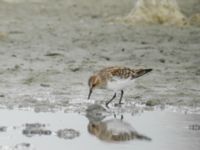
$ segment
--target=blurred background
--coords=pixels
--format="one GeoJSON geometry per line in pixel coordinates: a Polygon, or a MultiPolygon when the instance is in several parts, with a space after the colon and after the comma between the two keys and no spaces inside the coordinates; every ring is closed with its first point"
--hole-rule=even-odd
{"type": "MultiPolygon", "coordinates": [[[[107,66],[126,66],[132,68],[153,68],[154,71],[150,74],[137,80],[134,86],[126,90],[124,99],[125,103],[122,108],[118,109],[111,105],[112,111],[108,113],[113,115],[113,111],[116,113],[124,113],[130,115],[136,114],[141,111],[141,107],[149,110],[171,108],[169,112],[178,111],[182,113],[174,118],[170,114],[167,121],[162,124],[157,124],[160,128],[159,133],[173,137],[177,128],[178,137],[167,142],[176,144],[166,148],[171,149],[177,149],[176,143],[186,143],[184,147],[177,147],[181,149],[187,148],[198,149],[198,144],[199,132],[191,132],[186,129],[189,125],[196,123],[195,129],[199,127],[199,116],[200,94],[200,0],[96,0],[0,0],[0,110],[6,117],[2,116],[3,120],[0,123],[0,137],[3,141],[0,145],[0,149],[6,149],[5,145],[11,145],[10,149],[16,149],[17,144],[14,130],[12,130],[18,121],[20,128],[24,127],[23,123],[37,122],[41,123],[50,124],[52,130],[56,128],[67,127],[70,121],[70,126],[80,131],[81,136],[83,128],[79,126],[80,120],[84,122],[84,134],[87,129],[87,119],[85,118],[70,116],[70,113],[85,115],[85,111],[92,103],[104,105],[106,100],[112,96],[113,92],[100,90],[94,92],[91,101],[87,101],[88,89],[88,79],[91,74],[98,70],[107,66]],[[193,116],[183,116],[189,112],[196,114],[193,116]],[[174,129],[169,131],[162,132],[162,129],[174,129]],[[192,139],[189,143],[182,141],[192,139]],[[12,117],[16,119],[12,123],[12,117]],[[171,128],[165,128],[168,124],[171,128]],[[185,139],[181,139],[183,133],[185,139]],[[59,123],[52,127],[55,122],[59,123]],[[71,122],[75,118],[75,123],[71,122]],[[6,131],[2,135],[1,131],[6,131]],[[11,139],[9,144],[7,139],[11,139]],[[14,140],[10,137],[15,137],[14,140]],[[170,123],[173,122],[172,127],[170,123]],[[11,128],[11,135],[9,132],[11,128]]],[[[154,115],[149,114],[149,121],[154,132],[145,131],[141,133],[148,136],[154,140],[159,137],[162,141],[160,147],[165,146],[166,139],[156,135],[154,123],[160,119],[154,121],[154,115]]],[[[150,129],[144,124],[149,125],[145,121],[148,117],[148,115],[137,124],[137,118],[136,123],[137,129],[150,129]]],[[[31,144],[40,145],[44,150],[46,145],[42,143],[37,144],[38,138],[35,144],[33,138],[22,138],[21,142],[26,141],[31,144]]],[[[78,133],[71,130],[61,130],[60,135],[74,133],[79,137],[78,133]]],[[[57,142],[65,148],[69,144],[57,142]]],[[[56,145],[54,139],[48,138],[52,143],[56,145]]],[[[134,126],[131,122],[132,118],[128,117],[128,121],[134,126]]],[[[73,141],[70,146],[74,145],[78,141],[73,141]]],[[[155,149],[156,144],[152,144],[152,149],[155,149]]],[[[30,149],[26,144],[21,146],[30,149]]],[[[154,114],[161,118],[165,116],[154,114]]],[[[148,144],[142,148],[147,149],[148,144]]],[[[124,144],[118,147],[124,148],[124,144]]],[[[116,145],[110,149],[117,148],[116,145]]],[[[106,146],[102,148],[111,148],[106,146]]]]}
{"type": "MultiPolygon", "coordinates": [[[[29,107],[34,108],[51,105],[45,109],[63,106],[71,104],[78,105],[85,102],[83,99],[87,98],[88,89],[87,84],[89,76],[97,70],[106,66],[126,66],[134,68],[141,67],[153,68],[154,72],[150,75],[142,79],[139,79],[134,88],[127,91],[127,99],[131,104],[133,98],[134,102],[145,103],[149,100],[155,100],[157,103],[188,106],[199,106],[200,86],[199,88],[200,60],[200,33],[199,23],[200,4],[200,0],[165,0],[161,1],[157,0],[140,0],[136,1],[130,0],[121,1],[103,0],[100,1],[92,0],[0,0],[0,78],[1,84],[0,97],[0,104],[7,107],[29,107]]],[[[103,92],[99,91],[94,98],[100,96],[103,92]]],[[[104,94],[110,95],[109,91],[104,94]]],[[[101,99],[97,101],[105,101],[101,99]]]]}

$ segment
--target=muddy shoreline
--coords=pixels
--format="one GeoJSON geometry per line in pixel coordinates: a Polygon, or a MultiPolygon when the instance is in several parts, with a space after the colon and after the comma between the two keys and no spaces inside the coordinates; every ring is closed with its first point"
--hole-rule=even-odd
{"type": "MultiPolygon", "coordinates": [[[[200,28],[193,26],[183,28],[157,25],[149,26],[128,26],[107,21],[110,18],[114,18],[120,16],[124,16],[129,13],[134,3],[130,0],[126,0],[122,7],[120,1],[104,1],[98,2],[94,0],[84,1],[63,1],[55,2],[54,0],[46,1],[45,0],[37,1],[32,0],[28,1],[9,2],[5,0],[0,2],[0,18],[1,22],[0,31],[0,80],[1,84],[0,89],[0,106],[10,108],[28,108],[33,109],[37,112],[64,109],[72,111],[83,111],[89,104],[94,102],[102,104],[114,93],[100,90],[93,94],[92,101],[87,101],[88,88],[87,83],[88,77],[95,71],[106,66],[116,65],[120,66],[152,68],[155,70],[152,73],[137,80],[134,86],[126,90],[124,100],[126,102],[125,107],[135,104],[155,103],[157,105],[161,105],[184,106],[194,108],[200,106],[200,58],[200,28]]],[[[191,3],[187,5],[178,1],[184,13],[190,15],[197,12],[197,5],[191,3]],[[191,6],[190,10],[187,6],[191,6]]]]}
{"type": "MultiPolygon", "coordinates": [[[[155,25],[132,26],[114,22],[115,18],[127,16],[134,6],[135,0],[124,0],[123,3],[119,0],[16,0],[0,0],[0,115],[1,119],[0,126],[0,150],[6,150],[67,149],[78,149],[82,148],[93,149],[135,149],[190,149],[199,150],[200,124],[199,120],[200,108],[200,28],[196,26],[190,26],[182,27],[155,25]],[[89,90],[87,85],[89,76],[94,72],[106,66],[117,66],[138,68],[153,68],[152,72],[147,75],[137,79],[134,85],[126,90],[123,101],[125,104],[120,107],[115,107],[113,102],[108,109],[104,108],[105,102],[114,94],[110,91],[96,90],[90,100],[86,100],[89,90]],[[129,140],[119,143],[105,141],[111,140],[112,131],[118,135],[112,136],[118,139],[129,140]],[[141,141],[134,138],[135,132],[152,141],[141,141]],[[96,130],[91,129],[90,134],[88,129],[89,125],[96,127],[96,130]],[[101,128],[101,134],[96,133],[101,128]]],[[[200,12],[200,0],[177,0],[182,12],[188,17],[200,12]]]]}

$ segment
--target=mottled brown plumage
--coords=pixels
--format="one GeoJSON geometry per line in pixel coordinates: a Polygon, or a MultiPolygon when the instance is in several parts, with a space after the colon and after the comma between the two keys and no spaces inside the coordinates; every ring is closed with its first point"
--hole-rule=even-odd
{"type": "Polygon", "coordinates": [[[107,67],[109,68],[105,68],[101,70],[98,72],[96,73],[99,75],[105,80],[108,80],[112,78],[113,77],[117,77],[123,79],[131,78],[132,79],[139,77],[147,73],[148,72],[149,72],[153,69],[132,69],[125,67],[107,67]]]}
{"type": "Polygon", "coordinates": [[[150,141],[152,139],[144,135],[138,133],[129,123],[122,120],[116,119],[111,119],[109,120],[97,122],[89,122],[88,127],[88,132],[93,135],[94,135],[100,139],[104,141],[124,141],[135,140],[133,139],[145,140],[150,141]]]}
{"type": "MultiPolygon", "coordinates": [[[[101,70],[97,72],[89,78],[88,83],[90,90],[88,97],[88,99],[89,99],[94,88],[107,88],[116,91],[120,90],[121,91],[121,95],[119,103],[121,104],[121,100],[123,96],[123,90],[132,80],[141,76],[153,70],[151,69],[132,69],[125,67],[119,67],[115,66],[117,67],[108,67],[101,70]]],[[[105,104],[107,105],[116,97],[116,93],[115,93],[112,99],[105,104]]]]}

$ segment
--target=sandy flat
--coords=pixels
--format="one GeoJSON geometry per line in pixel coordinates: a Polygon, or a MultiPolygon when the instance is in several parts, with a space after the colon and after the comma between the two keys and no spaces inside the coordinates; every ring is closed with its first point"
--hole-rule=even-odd
{"type": "MultiPolygon", "coordinates": [[[[111,1],[113,0],[58,0],[0,0],[0,105],[11,108],[15,107],[32,108],[38,111],[47,111],[55,108],[68,107],[72,110],[81,110],[88,104],[87,97],[88,92],[87,81],[89,77],[93,72],[106,66],[116,65],[137,68],[154,68],[153,72],[138,79],[133,86],[126,90],[124,100],[126,104],[139,103],[145,103],[148,101],[155,101],[159,104],[166,104],[180,106],[189,106],[193,107],[200,106],[200,28],[195,26],[181,27],[174,27],[157,25],[145,26],[129,26],[122,24],[110,22],[110,18],[114,18],[126,16],[134,6],[134,2],[130,0],[124,0],[123,3],[119,0],[111,1]]],[[[178,1],[181,11],[187,16],[200,12],[200,5],[198,0],[186,1],[178,1]]],[[[113,92],[97,90],[92,96],[92,101],[104,102],[112,96],[113,92]]]]}

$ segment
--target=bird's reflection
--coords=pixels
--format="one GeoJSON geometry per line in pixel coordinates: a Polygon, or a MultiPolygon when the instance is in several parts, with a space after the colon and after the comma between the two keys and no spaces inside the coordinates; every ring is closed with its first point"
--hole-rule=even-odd
{"type": "Polygon", "coordinates": [[[93,135],[104,141],[127,141],[135,139],[143,140],[147,140],[149,141],[152,139],[144,135],[140,134],[133,128],[131,124],[125,121],[124,122],[123,115],[122,115],[118,118],[115,114],[112,118],[108,117],[112,114],[108,112],[107,111],[107,110],[100,105],[95,104],[90,106],[87,109],[87,113],[86,115],[89,120],[88,128],[88,132],[93,135]],[[106,119],[109,118],[111,119],[106,119]]]}

